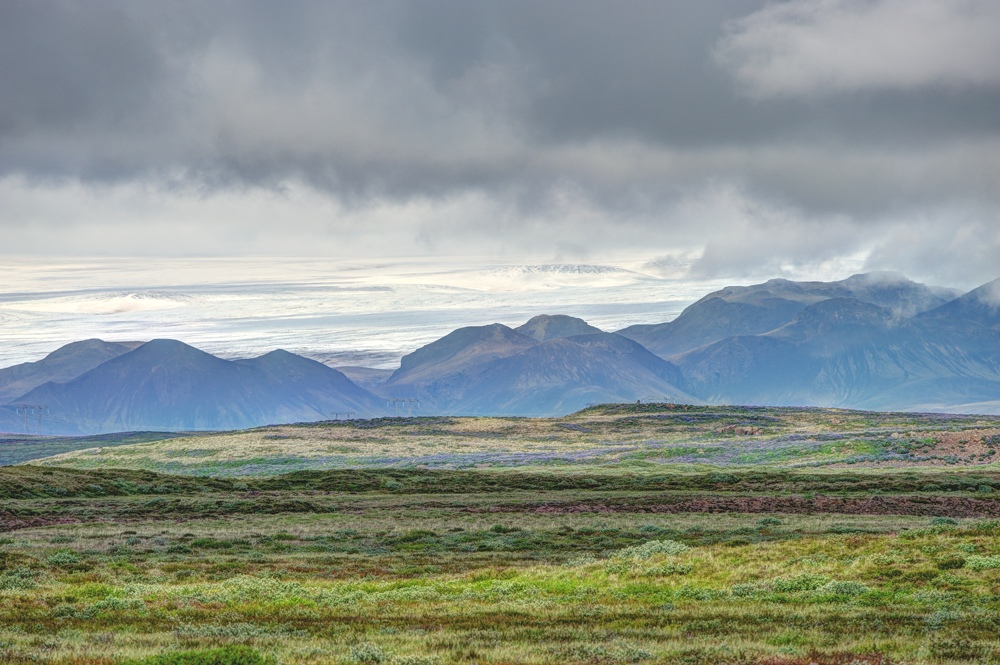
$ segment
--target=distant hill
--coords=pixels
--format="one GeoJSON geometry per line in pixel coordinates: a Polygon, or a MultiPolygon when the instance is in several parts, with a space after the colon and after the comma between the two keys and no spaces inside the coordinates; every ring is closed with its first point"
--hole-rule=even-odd
{"type": "Polygon", "coordinates": [[[105,342],[99,339],[89,339],[67,344],[54,351],[39,361],[26,363],[0,369],[0,404],[7,403],[41,385],[48,382],[65,382],[75,378],[106,361],[128,352],[139,346],[142,342],[105,342]]]}
{"type": "MultiPolygon", "coordinates": [[[[650,353],[639,344],[618,335],[602,332],[564,337],[551,335],[558,330],[590,329],[584,322],[567,317],[555,320],[556,325],[531,325],[525,329],[548,339],[541,341],[500,324],[459,329],[403,358],[400,367],[385,384],[385,390],[395,395],[420,398],[422,411],[459,414],[492,414],[535,415],[568,413],[592,403],[631,401],[654,398],[662,401],[699,402],[675,385],[683,377],[674,365],[650,353]]],[[[541,322],[551,323],[554,316],[541,322]]]]}
{"type": "Polygon", "coordinates": [[[957,291],[919,284],[894,273],[866,273],[835,282],[796,282],[776,278],[761,284],[743,287],[728,287],[707,295],[687,308],[673,321],[661,324],[629,326],[618,333],[638,342],[660,357],[666,358],[731,337],[767,333],[791,322],[798,313],[810,305],[833,298],[850,298],[885,308],[901,317],[907,317],[939,307],[959,295],[957,291]]]}
{"type": "Polygon", "coordinates": [[[91,433],[111,431],[237,429],[273,423],[329,419],[334,411],[354,411],[359,417],[384,414],[383,400],[352,383],[344,374],[320,363],[280,350],[250,360],[224,360],[174,340],[154,340],[108,361],[66,383],[47,383],[29,392],[17,401],[47,405],[51,412],[45,432],[50,433],[91,433]]]}

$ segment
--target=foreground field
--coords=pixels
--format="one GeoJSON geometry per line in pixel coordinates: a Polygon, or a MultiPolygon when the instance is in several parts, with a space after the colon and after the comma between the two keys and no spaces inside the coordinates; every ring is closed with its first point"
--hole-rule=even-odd
{"type": "Polygon", "coordinates": [[[248,651],[218,660],[149,660],[157,662],[400,663],[701,663],[1000,662],[995,636],[1000,626],[1000,535],[1000,502],[993,498],[1000,474],[988,471],[842,471],[631,474],[609,470],[596,474],[437,471],[315,472],[244,481],[170,477],[144,472],[92,472],[14,466],[0,471],[5,536],[0,541],[0,662],[96,664],[241,645],[248,651]],[[744,505],[758,511],[713,513],[744,505]]]}
{"type": "Polygon", "coordinates": [[[38,465],[0,467],[0,662],[70,665],[453,664],[758,663],[768,665],[879,663],[1000,663],[1000,470],[992,463],[999,423],[979,418],[812,410],[736,410],[632,405],[592,409],[566,419],[407,419],[304,425],[108,446],[45,459],[38,465]],[[282,450],[298,465],[323,468],[276,475],[282,450]]]}

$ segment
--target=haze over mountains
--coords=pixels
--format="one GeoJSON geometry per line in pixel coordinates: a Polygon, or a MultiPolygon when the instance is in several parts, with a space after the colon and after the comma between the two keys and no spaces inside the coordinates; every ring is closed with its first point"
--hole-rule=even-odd
{"type": "MultiPolygon", "coordinates": [[[[966,293],[922,285],[891,273],[870,273],[835,282],[794,282],[779,279],[748,287],[727,287],[695,302],[673,321],[606,332],[568,315],[538,316],[516,328],[498,324],[461,328],[405,356],[395,372],[345,367],[345,373],[283,350],[246,360],[223,360],[177,341],[157,340],[140,345],[89,340],[64,346],[40,361],[0,370],[0,403],[47,405],[43,433],[71,434],[144,429],[176,430],[241,428],[278,422],[322,420],[351,411],[356,418],[392,414],[385,398],[419,399],[418,414],[551,415],[568,413],[591,403],[644,400],[781,405],[807,405],[896,410],[1000,412],[1000,279],[966,293]]],[[[23,421],[10,406],[0,409],[0,430],[22,431],[23,421]]]]}

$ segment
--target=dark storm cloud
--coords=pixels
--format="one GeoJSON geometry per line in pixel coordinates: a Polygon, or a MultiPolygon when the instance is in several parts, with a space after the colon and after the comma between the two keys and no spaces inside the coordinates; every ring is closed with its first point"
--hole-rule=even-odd
{"type": "MultiPolygon", "coordinates": [[[[94,188],[132,184],[191,193],[282,191],[291,183],[304,183],[348,209],[418,203],[426,213],[407,222],[409,238],[434,247],[440,234],[493,243],[498,226],[511,246],[536,246],[547,238],[545,227],[581,235],[570,245],[583,252],[605,249],[609,241],[650,250],[650,236],[664,249],[703,249],[701,271],[742,270],[868,251],[873,261],[904,270],[919,263],[940,234],[1000,226],[1000,113],[1000,10],[986,0],[805,0],[793,3],[656,1],[604,2],[165,2],[11,2],[0,4],[0,173],[28,188],[59,182],[94,188]],[[734,237],[757,234],[754,242],[729,246],[734,237]],[[463,215],[454,202],[476,200],[463,215]]],[[[987,258],[951,271],[973,281],[992,269],[987,258]]]]}

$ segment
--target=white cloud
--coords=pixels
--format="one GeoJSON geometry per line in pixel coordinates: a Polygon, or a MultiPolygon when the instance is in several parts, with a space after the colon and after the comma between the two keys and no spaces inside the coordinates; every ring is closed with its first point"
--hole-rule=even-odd
{"type": "Polygon", "coordinates": [[[866,241],[852,221],[844,216],[814,217],[795,207],[754,197],[740,187],[727,183],[718,183],[679,204],[673,215],[700,229],[706,242],[701,256],[690,268],[694,276],[753,275],[763,277],[779,275],[788,276],[827,274],[834,270],[857,265],[857,255],[865,250],[866,241]]]}
{"type": "Polygon", "coordinates": [[[1000,263],[996,260],[1000,253],[1000,217],[995,210],[974,206],[955,205],[942,208],[886,223],[872,244],[873,248],[864,269],[889,269],[901,271],[909,276],[926,282],[972,288],[1000,276],[1000,263]]]}
{"type": "Polygon", "coordinates": [[[910,89],[931,85],[959,86],[972,85],[1000,86],[1000,4],[994,0],[804,0],[770,5],[744,18],[727,24],[727,33],[716,46],[715,57],[755,96],[811,96],[870,89],[910,89]]]}

